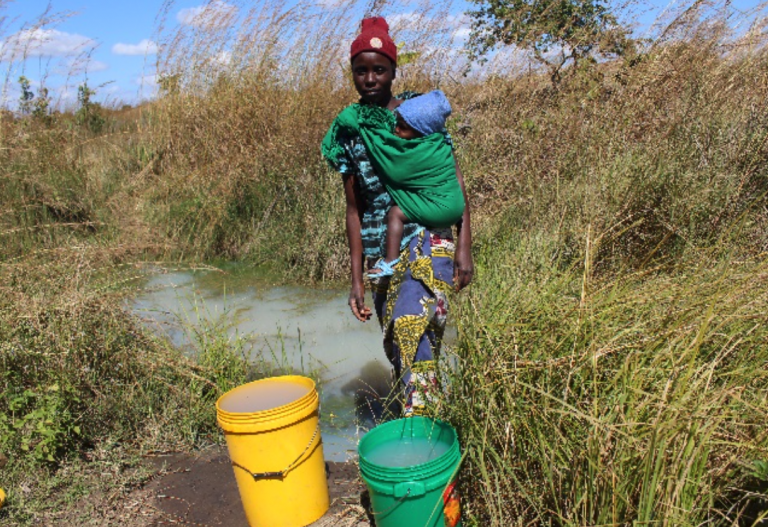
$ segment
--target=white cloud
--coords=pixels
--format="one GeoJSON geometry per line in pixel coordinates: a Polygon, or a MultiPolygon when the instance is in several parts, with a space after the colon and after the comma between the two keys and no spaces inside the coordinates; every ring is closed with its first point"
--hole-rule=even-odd
{"type": "Polygon", "coordinates": [[[456,29],[453,35],[455,39],[459,39],[463,40],[469,37],[471,30],[469,27],[459,27],[461,28],[456,29]]]}
{"type": "Polygon", "coordinates": [[[447,18],[448,25],[452,32],[452,38],[459,43],[462,43],[467,40],[471,32],[471,20],[467,15],[464,14],[460,15],[449,15],[447,18]]]}
{"type": "Polygon", "coordinates": [[[66,86],[60,86],[54,89],[53,97],[58,108],[65,109],[73,109],[76,107],[78,99],[78,92],[76,87],[66,86]]]}
{"type": "Polygon", "coordinates": [[[237,7],[220,0],[214,0],[207,4],[180,10],[177,15],[177,19],[181,24],[191,26],[205,28],[216,24],[222,21],[226,21],[235,16],[237,12],[237,7]]]}
{"type": "Polygon", "coordinates": [[[119,55],[125,55],[134,56],[138,55],[143,56],[156,54],[158,51],[158,46],[154,41],[147,39],[143,39],[137,44],[116,43],[112,48],[112,53],[119,55]]]}
{"type": "Polygon", "coordinates": [[[68,33],[53,29],[36,28],[21,31],[0,42],[0,59],[7,61],[21,60],[27,57],[59,57],[76,55],[96,46],[96,40],[77,34],[68,33]]]}
{"type": "Polygon", "coordinates": [[[143,75],[135,79],[136,84],[143,88],[156,89],[158,85],[159,76],[156,74],[149,74],[147,75],[143,75]]]}
{"type": "Polygon", "coordinates": [[[401,31],[416,28],[423,18],[412,12],[407,12],[405,13],[397,13],[386,17],[386,19],[391,31],[401,31]]]}
{"type": "Polygon", "coordinates": [[[73,102],[77,100],[77,92],[74,90],[68,89],[58,91],[59,100],[60,99],[63,101],[73,102]]]}
{"type": "Polygon", "coordinates": [[[316,5],[322,8],[327,9],[333,9],[341,7],[344,0],[315,0],[316,5]]]}
{"type": "Polygon", "coordinates": [[[71,59],[67,63],[69,70],[66,72],[70,75],[86,72],[90,73],[103,71],[109,68],[109,65],[100,61],[92,59],[86,55],[71,59]]]}
{"type": "Polygon", "coordinates": [[[103,71],[109,68],[109,65],[103,62],[95,60],[91,60],[88,64],[88,72],[94,72],[103,71]]]}
{"type": "Polygon", "coordinates": [[[417,12],[406,12],[402,13],[398,13],[388,16],[387,20],[392,31],[399,36],[404,32],[413,31],[417,34],[422,34],[426,30],[436,29],[446,31],[449,38],[454,42],[448,45],[460,47],[466,42],[471,32],[471,18],[464,14],[450,15],[438,18],[434,16],[421,14],[417,12]]]}
{"type": "Polygon", "coordinates": [[[142,97],[154,97],[160,91],[160,82],[162,78],[162,75],[156,74],[142,74],[134,79],[134,83],[139,87],[139,92],[142,97]]]}
{"type": "Polygon", "coordinates": [[[138,93],[138,98],[143,100],[155,98],[159,92],[159,85],[160,75],[156,74],[144,74],[134,79],[135,84],[139,86],[138,93]]]}
{"type": "Polygon", "coordinates": [[[227,66],[231,64],[232,60],[232,52],[227,50],[221,50],[215,57],[215,61],[223,66],[227,66]]]}

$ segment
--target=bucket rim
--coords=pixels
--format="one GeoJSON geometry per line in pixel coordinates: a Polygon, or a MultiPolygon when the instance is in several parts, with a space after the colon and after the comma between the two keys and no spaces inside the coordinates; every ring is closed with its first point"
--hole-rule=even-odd
{"type": "Polygon", "coordinates": [[[423,479],[430,478],[456,463],[461,457],[458,435],[454,427],[448,423],[439,419],[433,419],[420,416],[413,416],[383,423],[370,431],[361,439],[358,445],[359,467],[364,477],[368,477],[383,481],[398,481],[402,479],[402,474],[405,469],[410,472],[409,476],[413,479],[423,479]],[[377,436],[371,434],[379,428],[381,434],[390,428],[418,422],[419,420],[438,425],[441,429],[448,432],[452,440],[451,444],[446,452],[435,458],[423,463],[402,467],[388,467],[374,463],[363,453],[364,445],[377,436]]]}
{"type": "Polygon", "coordinates": [[[254,423],[281,418],[299,411],[307,407],[312,406],[318,397],[315,381],[308,377],[297,375],[285,375],[256,380],[236,387],[221,395],[216,402],[217,417],[221,421],[236,423],[254,423]],[[222,409],[221,404],[224,399],[235,392],[257,384],[276,381],[304,385],[309,389],[306,394],[295,400],[283,405],[255,412],[232,412],[222,409]]]}

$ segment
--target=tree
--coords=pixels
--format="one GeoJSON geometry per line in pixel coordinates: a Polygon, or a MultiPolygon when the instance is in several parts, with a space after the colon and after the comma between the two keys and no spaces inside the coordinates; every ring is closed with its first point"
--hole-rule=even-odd
{"type": "Polygon", "coordinates": [[[597,54],[603,56],[622,55],[631,43],[627,37],[628,31],[620,25],[603,0],[470,0],[479,8],[468,12],[472,20],[470,37],[467,46],[471,59],[476,60],[485,56],[498,45],[514,45],[531,51],[535,59],[549,68],[553,84],[559,81],[562,68],[570,62],[576,65],[584,58],[597,54]]]}
{"type": "Polygon", "coordinates": [[[36,98],[35,99],[32,104],[32,113],[33,117],[41,121],[48,122],[50,119],[49,108],[50,110],[50,102],[49,90],[45,87],[41,87],[36,98]]]}
{"type": "Polygon", "coordinates": [[[30,114],[32,110],[34,95],[34,93],[31,89],[31,83],[25,76],[21,76],[18,81],[20,86],[21,94],[19,100],[19,110],[21,114],[26,115],[30,114]]]}
{"type": "Polygon", "coordinates": [[[105,122],[101,114],[101,105],[91,100],[96,93],[96,91],[88,86],[87,81],[84,81],[78,88],[78,98],[79,108],[75,113],[75,117],[76,121],[79,125],[87,127],[90,131],[96,134],[100,133],[105,122]]]}
{"type": "Polygon", "coordinates": [[[49,108],[50,106],[50,98],[48,89],[43,86],[40,87],[36,97],[31,88],[31,81],[24,76],[20,76],[19,83],[21,92],[19,100],[19,112],[23,115],[31,115],[34,119],[46,123],[50,122],[49,108]]]}

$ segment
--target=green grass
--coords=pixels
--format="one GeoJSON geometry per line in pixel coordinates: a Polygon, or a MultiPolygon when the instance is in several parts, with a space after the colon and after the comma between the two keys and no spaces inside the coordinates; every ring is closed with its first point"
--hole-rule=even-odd
{"type": "MultiPolygon", "coordinates": [[[[457,426],[467,456],[461,477],[468,525],[756,525],[767,509],[768,415],[766,268],[768,168],[768,52],[748,39],[736,40],[721,27],[704,24],[628,60],[588,66],[569,74],[556,90],[539,74],[451,82],[435,74],[434,63],[403,67],[397,89],[445,89],[455,111],[449,126],[469,189],[475,232],[476,282],[453,300],[459,367],[442,415],[457,426]]],[[[157,449],[187,449],[219,440],[211,404],[220,392],[260,373],[245,363],[245,342],[229,337],[226,319],[203,327],[194,337],[196,360],[149,332],[124,309],[123,300],[147,268],[142,262],[235,259],[269,267],[277,278],[301,281],[346,281],[347,261],[341,182],[319,159],[318,145],[335,113],[355,99],[351,87],[336,80],[337,41],[315,24],[318,57],[301,57],[266,48],[261,55],[245,54],[225,72],[204,67],[219,48],[196,48],[191,58],[168,51],[181,75],[159,100],[133,110],[103,111],[104,125],[98,135],[64,114],[43,122],[2,117],[0,128],[0,447],[10,460],[2,475],[10,497],[2,519],[25,525],[51,515],[51,506],[78,508],[80,488],[107,461],[134,465],[137,454],[157,449]],[[275,65],[303,64],[300,77],[279,78],[275,65]],[[31,473],[41,476],[39,488],[27,494],[19,490],[31,473]],[[47,506],[44,499],[59,487],[70,487],[62,501],[47,506]]],[[[297,13],[247,35],[295,30],[297,13]]],[[[141,474],[120,480],[114,488],[130,488],[141,474]]],[[[274,368],[281,350],[274,350],[262,367],[274,368]]]]}
{"type": "MultiPolygon", "coordinates": [[[[7,466],[2,470],[3,487],[9,494],[2,514],[13,523],[32,524],[49,516],[62,500],[76,504],[73,484],[93,485],[98,463],[87,463],[94,456],[112,459],[134,472],[140,455],[151,451],[184,450],[221,441],[212,404],[219,395],[253,377],[240,341],[231,339],[223,326],[214,324],[194,329],[195,358],[185,355],[141,325],[125,308],[126,286],[142,275],[124,264],[125,255],[97,244],[76,247],[66,246],[3,263],[0,269],[3,286],[0,316],[0,449],[7,457],[7,466]],[[56,495],[52,502],[45,494],[45,488],[56,495]]],[[[120,476],[113,479],[116,489],[135,484],[137,478],[120,476]]]]}
{"type": "Polygon", "coordinates": [[[766,268],[764,262],[734,262],[725,255],[698,251],[681,258],[674,269],[660,273],[658,268],[606,277],[593,277],[579,269],[551,269],[536,261],[541,246],[520,241],[513,265],[500,263],[500,248],[487,246],[478,259],[479,280],[461,306],[460,374],[453,379],[446,415],[459,428],[468,459],[463,476],[473,513],[486,525],[505,525],[511,517],[522,524],[587,525],[663,524],[668,525],[733,524],[739,507],[751,500],[764,508],[767,481],[756,473],[752,464],[768,456],[768,437],[764,426],[768,396],[766,333],[766,268]],[[518,277],[531,273],[540,278],[522,283],[518,277]],[[745,489],[758,490],[750,498],[745,489]]]}
{"type": "Polygon", "coordinates": [[[763,53],[723,62],[712,54],[713,40],[698,40],[646,56],[639,66],[624,69],[621,84],[608,68],[601,79],[589,79],[591,99],[576,77],[558,93],[520,88],[500,82],[482,100],[496,112],[477,111],[473,125],[482,131],[460,142],[471,186],[481,197],[481,219],[476,242],[476,283],[458,302],[460,374],[453,379],[444,415],[458,426],[469,457],[462,475],[470,516],[483,525],[757,525],[768,509],[768,482],[756,468],[768,455],[767,415],[765,262],[766,112],[754,106],[752,73],[765,70],[763,53]]]}

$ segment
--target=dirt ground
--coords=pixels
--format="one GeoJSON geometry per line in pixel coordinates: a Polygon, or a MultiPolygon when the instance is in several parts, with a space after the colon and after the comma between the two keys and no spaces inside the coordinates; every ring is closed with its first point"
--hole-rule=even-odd
{"type": "MultiPolygon", "coordinates": [[[[175,526],[208,527],[220,526],[233,527],[248,527],[227,453],[225,448],[215,448],[193,455],[176,454],[152,458],[151,462],[157,469],[156,475],[146,486],[149,509],[154,517],[148,518],[150,527],[175,526]]],[[[329,467],[329,486],[331,507],[324,517],[312,524],[312,527],[370,527],[360,500],[364,487],[355,464],[330,462],[329,467]]]]}

